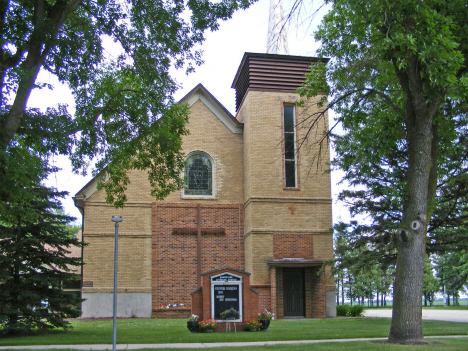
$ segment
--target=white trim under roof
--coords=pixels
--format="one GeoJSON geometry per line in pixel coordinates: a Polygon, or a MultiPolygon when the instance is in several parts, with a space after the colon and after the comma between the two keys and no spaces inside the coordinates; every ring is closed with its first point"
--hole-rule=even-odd
{"type": "Polygon", "coordinates": [[[237,124],[232,117],[227,114],[225,108],[221,106],[219,102],[213,99],[203,86],[199,85],[182,99],[180,102],[183,103],[187,103],[190,107],[199,100],[204,103],[207,108],[233,133],[238,134],[242,134],[243,130],[242,125],[237,124]]]}

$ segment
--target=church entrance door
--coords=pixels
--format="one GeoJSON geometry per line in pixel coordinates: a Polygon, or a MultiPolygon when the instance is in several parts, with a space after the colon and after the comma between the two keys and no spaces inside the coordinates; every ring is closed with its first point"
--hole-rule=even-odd
{"type": "Polygon", "coordinates": [[[304,268],[283,268],[283,289],[284,317],[301,317],[305,316],[304,299],[304,268]]]}

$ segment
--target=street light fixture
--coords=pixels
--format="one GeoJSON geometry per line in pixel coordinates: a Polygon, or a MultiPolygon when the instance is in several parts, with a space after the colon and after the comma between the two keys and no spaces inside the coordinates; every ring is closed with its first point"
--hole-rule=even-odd
{"type": "Polygon", "coordinates": [[[117,268],[118,246],[118,227],[119,223],[123,221],[122,216],[112,216],[112,220],[115,224],[115,232],[114,255],[114,278],[113,301],[113,351],[116,351],[116,326],[117,304],[117,268]]]}

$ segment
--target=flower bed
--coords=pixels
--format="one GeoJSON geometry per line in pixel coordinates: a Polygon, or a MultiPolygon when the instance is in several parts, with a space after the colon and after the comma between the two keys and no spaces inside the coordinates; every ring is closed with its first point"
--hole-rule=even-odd
{"type": "Polygon", "coordinates": [[[200,331],[211,332],[219,327],[219,325],[217,321],[213,319],[209,319],[207,320],[203,320],[198,322],[199,329],[200,331]]]}

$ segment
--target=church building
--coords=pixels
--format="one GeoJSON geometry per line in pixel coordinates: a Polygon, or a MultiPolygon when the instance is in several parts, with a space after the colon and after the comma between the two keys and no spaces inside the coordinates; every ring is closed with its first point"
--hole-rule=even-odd
{"type": "Polygon", "coordinates": [[[272,53],[245,53],[232,84],[236,92],[236,115],[234,116],[202,85],[195,86],[180,102],[190,105],[189,128],[190,134],[183,137],[183,150],[185,154],[184,187],[159,202],[152,198],[146,171],[130,171],[125,208],[117,210],[105,202],[105,190],[97,191],[97,179],[91,180],[73,199],[83,215],[83,241],[88,244],[83,250],[82,303],[82,317],[112,317],[114,234],[113,214],[124,218],[119,227],[118,270],[118,317],[186,318],[192,311],[191,294],[200,288],[203,275],[226,267],[250,275],[250,286],[258,296],[258,313],[266,309],[280,319],[290,317],[321,318],[335,316],[335,284],[329,268],[323,265],[333,258],[331,194],[328,146],[316,144],[328,127],[328,116],[324,113],[311,130],[307,129],[309,118],[318,112],[316,104],[320,96],[300,107],[295,104],[299,97],[296,90],[305,79],[304,75],[318,58],[272,53]]]}

